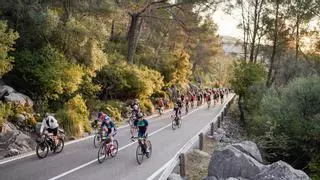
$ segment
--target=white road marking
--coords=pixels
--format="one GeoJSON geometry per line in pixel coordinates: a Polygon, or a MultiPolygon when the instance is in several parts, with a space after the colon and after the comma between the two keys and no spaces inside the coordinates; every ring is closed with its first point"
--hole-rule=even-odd
{"type": "MultiPolygon", "coordinates": [[[[84,164],[70,170],[56,176],[49,179],[50,180],[55,180],[65,176],[74,172],[91,164],[95,162],[97,162],[98,159],[97,158],[84,164]]],[[[151,136],[165,129],[170,126],[171,126],[171,123],[169,123],[169,124],[149,134],[151,135],[148,136],[151,136]]],[[[183,119],[187,117],[193,113],[201,109],[202,109],[203,106],[200,106],[200,107],[190,112],[186,115],[181,118],[183,119]]],[[[132,142],[118,149],[118,151],[120,151],[130,146],[131,146],[137,142],[132,142]]]]}
{"type": "MultiPolygon", "coordinates": [[[[163,170],[172,163],[173,160],[174,162],[175,157],[177,157],[180,153],[189,143],[195,136],[198,136],[198,133],[196,133],[196,135],[191,138],[185,145],[184,143],[184,146],[178,150],[178,151],[170,160],[157,170],[150,176],[145,180],[152,180],[156,177],[163,171],[165,171],[163,170]]],[[[219,105],[222,105],[222,109],[219,111],[218,112],[208,124],[202,128],[199,132],[205,131],[203,130],[212,123],[223,111],[226,104],[230,101],[233,96],[232,95],[230,99],[230,96],[227,101],[226,101],[219,105]]]]}
{"type": "MultiPolygon", "coordinates": [[[[31,156],[36,155],[36,153],[35,151],[31,151],[33,152],[26,153],[16,156],[10,158],[10,157],[5,159],[1,161],[0,160],[0,165],[8,163],[14,161],[18,160],[31,156]]],[[[94,135],[92,135],[79,139],[66,142],[65,145],[66,146],[86,140],[94,137],[94,135]]],[[[149,119],[157,117],[161,117],[157,114],[152,115],[147,117],[149,119]]],[[[117,128],[118,130],[121,129],[128,127],[129,126],[128,124],[117,128]]],[[[169,109],[169,110],[164,111],[164,115],[165,114],[171,111],[173,109],[169,109]]],[[[158,120],[154,120],[157,121],[159,121],[158,120]]],[[[162,119],[158,119],[160,120],[162,119]]]]}

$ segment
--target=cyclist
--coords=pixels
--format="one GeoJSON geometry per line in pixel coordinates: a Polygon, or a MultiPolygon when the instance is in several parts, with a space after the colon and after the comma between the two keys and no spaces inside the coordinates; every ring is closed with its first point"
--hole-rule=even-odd
{"type": "Polygon", "coordinates": [[[181,119],[181,110],[183,106],[183,101],[182,103],[181,98],[178,98],[176,103],[175,106],[174,111],[175,109],[175,115],[178,116],[178,114],[181,119]]]}
{"type": "Polygon", "coordinates": [[[138,115],[138,120],[136,120],[134,124],[138,129],[138,138],[144,138],[144,140],[143,144],[145,144],[146,146],[146,152],[148,155],[149,151],[149,147],[147,147],[146,142],[146,141],[145,137],[146,138],[149,122],[145,119],[144,120],[143,115],[144,114],[140,113],[138,115]]]}
{"type": "Polygon", "coordinates": [[[134,132],[136,128],[134,125],[134,122],[138,119],[138,115],[140,112],[139,104],[137,103],[139,103],[138,99],[136,99],[132,102],[131,107],[132,111],[131,114],[131,118],[129,119],[130,129],[131,136],[131,140],[134,141],[134,132]]]}
{"type": "Polygon", "coordinates": [[[109,149],[113,150],[113,133],[117,132],[115,124],[112,122],[110,117],[106,115],[105,115],[101,125],[101,128],[102,132],[106,131],[106,137],[110,138],[110,142],[111,148],[109,149]]]}
{"type": "Polygon", "coordinates": [[[159,113],[162,114],[163,108],[164,107],[164,103],[163,98],[159,98],[158,103],[159,113]]]}
{"type": "Polygon", "coordinates": [[[57,145],[58,141],[58,136],[57,138],[59,124],[58,124],[57,120],[52,116],[48,114],[50,113],[47,113],[46,112],[45,117],[42,122],[42,124],[40,130],[40,134],[42,134],[46,129],[48,132],[49,133],[53,133],[53,138],[55,146],[57,145]]]}

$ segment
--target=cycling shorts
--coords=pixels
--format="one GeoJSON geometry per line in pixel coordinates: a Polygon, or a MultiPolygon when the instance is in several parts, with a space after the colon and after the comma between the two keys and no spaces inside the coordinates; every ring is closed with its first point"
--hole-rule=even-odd
{"type": "Polygon", "coordinates": [[[48,133],[53,133],[53,136],[57,136],[58,131],[58,127],[53,129],[49,128],[47,129],[48,133]]]}

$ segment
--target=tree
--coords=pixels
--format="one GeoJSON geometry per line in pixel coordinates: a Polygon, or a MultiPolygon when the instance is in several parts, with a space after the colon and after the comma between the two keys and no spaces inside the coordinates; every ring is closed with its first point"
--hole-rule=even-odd
{"type": "Polygon", "coordinates": [[[262,64],[246,63],[248,62],[243,61],[241,62],[235,63],[233,70],[233,74],[230,80],[230,82],[232,89],[234,89],[235,93],[239,95],[238,104],[240,112],[240,120],[245,124],[246,124],[245,117],[245,105],[246,107],[245,101],[248,95],[249,89],[252,86],[259,83],[264,82],[266,74],[265,70],[262,64]]]}
{"type": "Polygon", "coordinates": [[[13,31],[12,29],[8,29],[7,22],[3,21],[0,21],[0,78],[6,73],[12,69],[12,63],[14,59],[12,56],[9,56],[8,52],[14,50],[13,45],[15,44],[15,40],[19,37],[18,33],[13,31]]]}

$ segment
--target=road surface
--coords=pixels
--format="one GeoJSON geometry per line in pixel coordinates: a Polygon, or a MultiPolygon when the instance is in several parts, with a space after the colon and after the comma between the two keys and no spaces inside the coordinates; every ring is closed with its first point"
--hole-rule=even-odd
{"type": "MultiPolygon", "coordinates": [[[[185,115],[182,120],[182,128],[175,130],[171,130],[171,122],[173,118],[171,118],[172,112],[167,113],[159,117],[149,119],[149,138],[152,143],[153,150],[151,159],[145,159],[142,165],[137,164],[135,155],[137,144],[130,141],[130,136],[129,127],[119,128],[116,138],[119,143],[119,151],[116,157],[107,159],[100,165],[97,160],[97,150],[93,146],[93,138],[88,138],[78,142],[66,145],[63,151],[59,154],[53,154],[50,151],[47,158],[39,160],[36,154],[10,162],[5,163],[0,165],[1,180],[52,180],[56,179],[85,180],[111,179],[120,180],[145,180],[172,158],[184,144],[212,120],[222,108],[223,106],[219,104],[214,108],[213,104],[209,110],[206,106],[196,109],[191,109],[188,115],[185,115]]],[[[232,97],[229,94],[225,103],[232,97]]]]}

